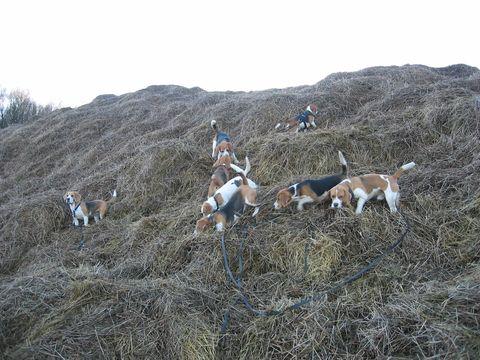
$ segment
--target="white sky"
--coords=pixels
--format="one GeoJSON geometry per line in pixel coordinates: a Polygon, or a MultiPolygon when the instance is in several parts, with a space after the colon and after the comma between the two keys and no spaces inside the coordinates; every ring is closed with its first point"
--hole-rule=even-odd
{"type": "Polygon", "coordinates": [[[322,1],[292,0],[288,1],[236,0],[115,1],[105,0],[0,0],[0,88],[29,90],[32,97],[38,102],[44,104],[51,102],[65,106],[76,106],[89,102],[98,95],[107,93],[122,94],[152,85],[175,84],[189,87],[198,86],[207,90],[255,90],[315,83],[333,72],[358,70],[368,66],[384,65],[423,64],[436,67],[460,63],[480,67],[480,1],[455,0],[451,1],[378,1],[368,0],[346,1],[322,1]]]}

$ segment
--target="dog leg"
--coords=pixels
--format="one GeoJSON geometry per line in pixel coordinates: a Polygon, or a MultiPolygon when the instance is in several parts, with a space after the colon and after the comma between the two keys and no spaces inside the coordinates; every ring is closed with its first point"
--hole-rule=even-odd
{"type": "Polygon", "coordinates": [[[296,130],[297,133],[301,131],[305,130],[306,126],[304,122],[301,122],[298,126],[296,130]]]}
{"type": "Polygon", "coordinates": [[[357,207],[355,212],[357,215],[362,213],[363,207],[367,200],[364,198],[359,198],[357,203],[357,207]]]}
{"type": "Polygon", "coordinates": [[[234,152],[232,152],[232,157],[235,164],[239,164],[239,162],[234,152]]]}
{"type": "Polygon", "coordinates": [[[96,222],[97,224],[100,220],[100,219],[99,215],[94,215],[95,224],[96,222]]]}
{"type": "Polygon", "coordinates": [[[304,209],[304,204],[308,203],[312,203],[313,201],[313,199],[307,196],[307,197],[300,198],[300,199],[297,206],[297,210],[299,211],[303,211],[304,209]]]}
{"type": "Polygon", "coordinates": [[[89,226],[88,221],[88,216],[85,216],[83,217],[84,221],[84,226],[89,226]]]}
{"type": "Polygon", "coordinates": [[[389,189],[387,189],[385,193],[385,198],[390,209],[390,210],[392,213],[397,212],[396,204],[397,194],[389,189]]]}
{"type": "Polygon", "coordinates": [[[214,139],[212,145],[212,158],[215,159],[215,150],[217,146],[217,142],[216,139],[214,139]]]}
{"type": "Polygon", "coordinates": [[[79,226],[79,222],[77,218],[76,217],[73,219],[73,223],[75,226],[79,226]]]}

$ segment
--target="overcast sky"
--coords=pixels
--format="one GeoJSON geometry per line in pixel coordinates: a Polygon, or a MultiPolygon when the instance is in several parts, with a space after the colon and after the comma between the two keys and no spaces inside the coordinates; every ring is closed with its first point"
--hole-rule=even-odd
{"type": "Polygon", "coordinates": [[[255,90],[313,84],[333,72],[358,70],[369,66],[384,65],[423,64],[436,67],[459,63],[480,67],[480,1],[386,1],[335,1],[189,0],[162,1],[58,0],[0,0],[1,47],[0,52],[0,88],[29,90],[35,101],[44,104],[51,102],[65,106],[76,106],[89,102],[98,95],[107,93],[120,94],[159,84],[175,84],[189,87],[198,86],[207,90],[255,90]]]}

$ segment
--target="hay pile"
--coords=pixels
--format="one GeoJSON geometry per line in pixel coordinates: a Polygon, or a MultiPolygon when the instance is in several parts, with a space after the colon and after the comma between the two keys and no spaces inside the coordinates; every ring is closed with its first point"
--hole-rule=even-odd
{"type": "Polygon", "coordinates": [[[479,312],[480,308],[480,175],[480,70],[462,64],[439,69],[417,66],[371,68],[352,73],[333,74],[313,86],[245,93],[241,92],[214,93],[174,86],[155,86],[123,96],[105,95],[80,108],[59,110],[33,123],[0,129],[0,352],[7,358],[163,358],[168,359],[253,358],[402,357],[473,357],[480,352],[479,312]],[[251,177],[261,185],[259,199],[264,204],[256,224],[246,216],[238,226],[226,234],[229,257],[234,271],[238,272],[237,250],[243,240],[243,286],[253,304],[260,309],[282,309],[300,298],[325,289],[364,266],[396,239],[405,225],[399,216],[390,214],[385,203],[368,203],[361,217],[316,206],[299,215],[296,211],[273,212],[272,207],[276,190],[292,181],[338,172],[337,149],[345,153],[352,176],[368,172],[393,173],[399,165],[414,160],[418,165],[400,179],[404,212],[414,225],[403,246],[369,275],[312,306],[278,317],[256,318],[238,300],[238,294],[224,274],[218,234],[208,233],[193,239],[192,234],[211,173],[211,130],[208,123],[214,118],[233,137],[241,160],[247,153],[252,163],[251,177]],[[119,197],[105,220],[84,230],[85,246],[79,251],[80,231],[69,226],[70,220],[60,196],[68,189],[77,189],[86,198],[105,198],[116,187],[119,197]],[[272,131],[277,122],[294,115],[312,101],[320,107],[319,130],[296,135],[272,131]],[[220,328],[226,310],[231,315],[226,334],[221,337],[220,328]]]}

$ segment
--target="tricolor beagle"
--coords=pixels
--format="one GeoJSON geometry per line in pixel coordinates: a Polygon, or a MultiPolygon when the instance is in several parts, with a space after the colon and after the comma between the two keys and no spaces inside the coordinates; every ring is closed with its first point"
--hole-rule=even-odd
{"type": "Polygon", "coordinates": [[[398,179],[404,171],[411,169],[415,166],[415,162],[411,162],[402,166],[392,175],[370,174],[346,179],[329,191],[329,196],[332,201],[331,208],[341,208],[345,206],[352,207],[351,202],[354,198],[358,200],[355,214],[361,214],[364,204],[370,199],[375,198],[378,200],[386,200],[391,212],[396,212],[399,206],[400,196],[398,183],[398,179]]]}
{"type": "Polygon", "coordinates": [[[229,224],[234,224],[237,219],[243,214],[247,205],[256,208],[252,216],[256,216],[260,206],[254,202],[256,202],[256,189],[251,188],[248,184],[248,181],[242,171],[240,175],[242,179],[242,184],[225,205],[215,212],[204,217],[197,221],[194,235],[204,231],[214,224],[217,231],[224,231],[228,223],[229,224]]]}
{"type": "Polygon", "coordinates": [[[224,155],[228,155],[231,156],[235,164],[238,164],[238,160],[235,154],[233,149],[233,145],[230,140],[230,137],[226,133],[219,131],[217,125],[216,120],[211,120],[211,126],[215,131],[216,133],[213,139],[212,146],[212,158],[215,160],[224,155]]]}
{"type": "MultiPolygon", "coordinates": [[[[204,216],[210,214],[215,211],[219,209],[222,205],[226,204],[237,190],[238,190],[242,183],[242,178],[239,176],[237,176],[232,179],[228,181],[203,203],[201,207],[201,211],[204,216]]],[[[233,164],[230,165],[232,169],[239,173],[243,173],[246,177],[250,169],[250,163],[247,156],[245,159],[246,163],[246,168],[243,170],[237,166],[233,164]]],[[[251,180],[247,179],[249,187],[256,189],[257,185],[251,180]]]]}
{"type": "Polygon", "coordinates": [[[340,183],[347,175],[347,163],[342,153],[338,151],[339,160],[342,166],[342,173],[315,180],[306,180],[292,185],[279,191],[277,194],[276,202],[274,204],[275,209],[285,208],[293,201],[298,202],[297,207],[299,211],[303,210],[305,204],[315,202],[320,203],[326,201],[328,198],[328,192],[331,188],[340,183]]]}
{"type": "MultiPolygon", "coordinates": [[[[217,160],[213,166],[215,169],[214,173],[212,174],[210,183],[207,195],[208,197],[213,196],[214,193],[225,184],[232,178],[231,163],[232,162],[231,157],[227,155],[223,155],[217,160]]],[[[248,173],[250,170],[250,164],[247,157],[246,160],[246,167],[245,171],[248,173]]]]}
{"type": "Polygon", "coordinates": [[[74,191],[70,191],[66,193],[63,197],[65,202],[69,205],[73,219],[73,223],[75,226],[79,226],[79,222],[78,219],[83,219],[84,223],[84,226],[88,226],[89,216],[93,216],[96,223],[97,222],[105,217],[107,210],[108,204],[115,200],[117,196],[116,190],[114,190],[111,199],[107,201],[101,200],[82,201],[81,196],[78,192],[74,191]]]}
{"type": "Polygon", "coordinates": [[[289,119],[284,123],[277,123],[274,129],[280,129],[282,128],[286,130],[296,128],[296,132],[304,130],[311,127],[315,128],[317,126],[315,122],[315,118],[318,114],[318,107],[314,104],[310,104],[303,113],[300,114],[293,118],[289,119]]]}

